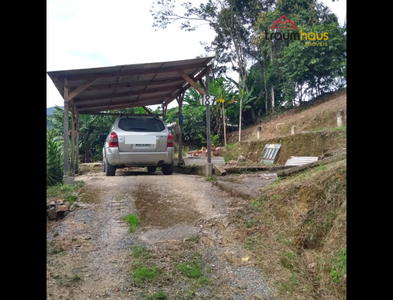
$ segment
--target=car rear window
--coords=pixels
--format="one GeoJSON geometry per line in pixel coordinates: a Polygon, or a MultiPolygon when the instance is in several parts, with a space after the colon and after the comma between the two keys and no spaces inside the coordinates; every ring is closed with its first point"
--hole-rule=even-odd
{"type": "Polygon", "coordinates": [[[152,132],[161,131],[165,129],[165,126],[162,121],[161,121],[157,119],[151,119],[145,118],[147,119],[139,118],[124,118],[119,120],[119,124],[118,127],[123,130],[126,131],[139,131],[152,132]]]}

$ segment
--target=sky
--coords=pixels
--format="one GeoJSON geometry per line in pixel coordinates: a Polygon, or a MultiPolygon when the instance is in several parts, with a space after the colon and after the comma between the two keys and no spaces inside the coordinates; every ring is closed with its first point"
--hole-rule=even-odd
{"type": "MultiPolygon", "coordinates": [[[[209,44],[214,38],[214,31],[207,25],[203,25],[195,31],[191,32],[181,31],[178,24],[170,25],[165,29],[156,30],[152,27],[153,18],[150,12],[154,1],[150,0],[47,0],[47,71],[55,71],[75,69],[103,67],[120,65],[159,62],[189,59],[206,54],[200,42],[209,44]]],[[[63,106],[64,100],[47,74],[47,107],[63,106]]],[[[339,23],[343,24],[346,13],[346,1],[342,0],[322,0],[338,17],[339,23]]],[[[207,1],[187,0],[196,4],[207,1]]],[[[177,0],[179,4],[185,2],[177,0]]]]}

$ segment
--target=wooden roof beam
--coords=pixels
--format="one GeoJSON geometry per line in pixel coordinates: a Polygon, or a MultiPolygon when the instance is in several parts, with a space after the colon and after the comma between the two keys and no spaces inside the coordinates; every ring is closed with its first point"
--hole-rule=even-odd
{"type": "Polygon", "coordinates": [[[202,95],[204,95],[207,93],[199,87],[195,81],[194,83],[194,80],[189,77],[184,71],[178,71],[179,74],[193,87],[202,95]]]}
{"type": "Polygon", "coordinates": [[[142,106],[142,107],[149,115],[153,115],[153,114],[146,106],[142,106]]]}
{"type": "Polygon", "coordinates": [[[111,105],[102,105],[102,104],[98,106],[90,106],[78,109],[80,114],[85,111],[92,111],[96,110],[97,111],[106,110],[117,109],[122,108],[137,107],[144,105],[144,106],[149,105],[158,105],[162,104],[163,100],[151,100],[150,101],[146,100],[140,100],[136,102],[129,101],[127,102],[112,103],[111,105]]]}
{"type": "Polygon", "coordinates": [[[74,98],[76,96],[83,91],[97,80],[99,78],[94,78],[87,80],[85,83],[78,87],[73,91],[69,94],[68,99],[70,100],[74,98]]]}
{"type": "Polygon", "coordinates": [[[108,99],[113,99],[123,97],[133,96],[150,94],[153,93],[158,93],[168,91],[172,91],[178,87],[178,91],[182,88],[178,86],[169,86],[170,87],[165,87],[157,89],[150,89],[142,91],[136,91],[114,94],[112,94],[104,96],[83,98],[75,99],[76,104],[85,104],[89,103],[89,101],[99,100],[108,99]]]}
{"type": "Polygon", "coordinates": [[[133,82],[114,84],[99,84],[93,85],[87,88],[86,90],[90,91],[97,90],[104,90],[110,88],[134,87],[135,87],[151,85],[162,85],[170,83],[179,82],[180,85],[182,81],[183,83],[183,79],[179,77],[175,77],[177,78],[156,81],[148,80],[143,81],[133,82]]]}

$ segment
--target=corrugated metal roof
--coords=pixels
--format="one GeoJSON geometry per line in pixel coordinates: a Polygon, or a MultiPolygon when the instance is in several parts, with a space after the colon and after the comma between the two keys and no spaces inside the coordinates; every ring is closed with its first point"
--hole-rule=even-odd
{"type": "Polygon", "coordinates": [[[203,57],[200,58],[176,61],[163,62],[128,65],[122,65],[107,67],[58,71],[51,71],[47,73],[55,85],[62,97],[64,97],[64,83],[66,79],[70,95],[80,87],[86,84],[89,86],[76,95],[71,101],[75,106],[80,114],[92,114],[110,110],[132,107],[153,105],[168,104],[174,100],[179,94],[185,91],[192,86],[177,72],[182,71],[196,82],[206,74],[207,67],[214,57],[203,57]]]}

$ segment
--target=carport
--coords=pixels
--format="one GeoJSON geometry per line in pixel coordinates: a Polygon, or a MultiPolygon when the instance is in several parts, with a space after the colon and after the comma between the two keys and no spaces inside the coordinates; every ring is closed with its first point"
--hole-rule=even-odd
{"type": "Polygon", "coordinates": [[[110,115],[112,110],[135,107],[143,107],[148,115],[152,113],[146,107],[152,105],[161,105],[163,113],[159,115],[164,121],[168,104],[176,100],[179,107],[179,127],[180,131],[179,146],[179,164],[183,164],[181,130],[180,118],[184,96],[187,89],[193,87],[202,95],[209,94],[209,64],[215,57],[205,57],[193,59],[175,61],[115,66],[98,68],[80,69],[47,72],[57,89],[64,99],[64,177],[73,176],[78,166],[78,149],[75,157],[75,147],[79,142],[79,114],[102,115],[110,115]],[[68,160],[69,143],[67,138],[71,134],[71,161],[69,167],[68,160]],[[68,118],[70,110],[72,115],[71,124],[69,125],[68,118]],[[197,84],[198,80],[202,84],[203,90],[197,84]],[[206,87],[202,80],[206,76],[206,87]]]}

